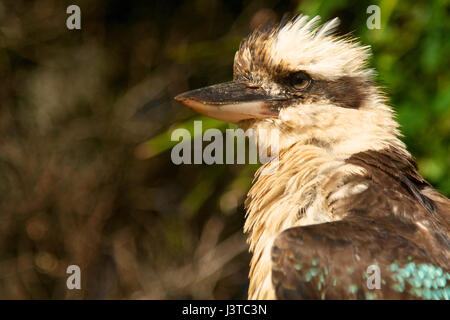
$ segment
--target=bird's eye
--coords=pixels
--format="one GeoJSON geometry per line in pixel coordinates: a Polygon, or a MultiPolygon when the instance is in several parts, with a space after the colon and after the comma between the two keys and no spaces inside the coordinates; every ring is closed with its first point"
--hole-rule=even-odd
{"type": "Polygon", "coordinates": [[[297,90],[303,90],[307,88],[310,84],[311,82],[311,78],[304,72],[300,71],[290,75],[290,82],[293,88],[297,90]]]}

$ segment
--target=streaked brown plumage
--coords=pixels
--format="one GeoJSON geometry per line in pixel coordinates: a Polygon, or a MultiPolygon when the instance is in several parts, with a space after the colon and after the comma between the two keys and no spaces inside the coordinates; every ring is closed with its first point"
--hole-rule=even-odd
{"type": "Polygon", "coordinates": [[[332,35],[338,20],[333,20],[318,28],[316,18],[298,16],[272,28],[256,31],[243,41],[235,57],[233,82],[185,93],[176,98],[198,112],[228,121],[238,122],[244,129],[253,128],[259,146],[276,147],[263,133],[272,130],[278,131],[279,167],[273,174],[261,174],[271,163],[263,165],[257,173],[246,202],[247,217],[244,229],[249,235],[250,249],[253,253],[250,270],[249,299],[295,298],[308,299],[414,299],[419,298],[448,299],[450,295],[450,235],[450,201],[436,191],[419,175],[415,162],[399,138],[398,125],[384,95],[373,83],[373,70],[366,67],[369,51],[354,40],[332,35]],[[367,286],[367,268],[372,265],[380,267],[383,283],[381,290],[373,290],[367,286]]]}

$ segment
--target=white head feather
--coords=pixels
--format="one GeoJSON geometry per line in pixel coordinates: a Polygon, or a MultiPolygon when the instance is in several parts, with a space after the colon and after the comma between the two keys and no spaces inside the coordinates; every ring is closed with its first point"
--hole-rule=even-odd
{"type": "Polygon", "coordinates": [[[270,52],[274,64],[280,64],[282,63],[295,70],[305,70],[316,78],[332,80],[345,76],[355,76],[370,77],[375,72],[367,67],[367,61],[370,56],[370,47],[361,45],[353,39],[349,38],[338,37],[333,34],[339,24],[339,19],[336,18],[318,27],[320,19],[319,15],[311,19],[305,15],[301,15],[290,21],[279,30],[273,43],[270,52]]]}

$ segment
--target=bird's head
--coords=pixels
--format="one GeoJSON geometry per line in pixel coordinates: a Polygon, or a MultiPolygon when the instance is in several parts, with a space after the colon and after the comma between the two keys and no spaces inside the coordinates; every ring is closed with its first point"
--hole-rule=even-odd
{"type": "Polygon", "coordinates": [[[386,105],[384,96],[375,86],[372,79],[375,72],[366,66],[370,55],[369,47],[363,46],[353,38],[335,36],[334,32],[340,21],[336,18],[319,27],[319,17],[311,18],[304,15],[299,15],[275,26],[256,30],[242,41],[234,60],[234,81],[214,85],[180,94],[176,99],[192,109],[202,114],[225,121],[237,122],[245,128],[253,128],[256,132],[259,143],[268,143],[260,133],[275,129],[280,133],[279,148],[283,149],[294,143],[315,144],[334,152],[346,155],[369,149],[380,149],[393,145],[404,147],[398,138],[398,125],[394,119],[391,108],[386,105]]]}

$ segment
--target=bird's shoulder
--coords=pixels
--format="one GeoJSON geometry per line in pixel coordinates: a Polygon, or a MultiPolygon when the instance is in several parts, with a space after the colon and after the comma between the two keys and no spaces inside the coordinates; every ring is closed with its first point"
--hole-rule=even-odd
{"type": "Polygon", "coordinates": [[[365,176],[355,174],[339,184],[340,188],[350,189],[359,185],[365,185],[363,192],[351,193],[344,197],[333,197],[334,190],[324,196],[326,205],[334,216],[341,217],[341,220],[314,225],[291,228],[281,233],[276,239],[272,248],[272,279],[277,298],[329,299],[352,298],[360,299],[447,298],[450,294],[445,285],[450,279],[449,200],[438,193],[420,175],[413,159],[394,149],[378,151],[368,151],[355,154],[347,160],[347,163],[364,168],[365,176]],[[379,267],[383,283],[380,290],[370,290],[366,283],[369,265],[379,267]],[[425,273],[430,275],[421,277],[425,273]]]}
{"type": "Polygon", "coordinates": [[[381,225],[412,240],[421,233],[416,232],[419,228],[422,232],[428,232],[436,237],[446,238],[446,249],[450,250],[448,233],[450,229],[450,200],[440,194],[418,173],[416,163],[412,157],[394,148],[383,150],[371,150],[354,154],[346,162],[364,169],[364,175],[355,174],[347,177],[337,189],[350,185],[354,186],[359,184],[365,187],[362,192],[349,193],[344,197],[333,197],[334,189],[324,196],[327,201],[325,205],[332,214],[339,217],[356,216],[369,216],[377,220],[381,225]]]}

